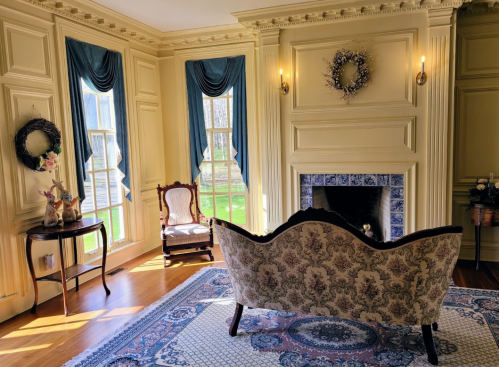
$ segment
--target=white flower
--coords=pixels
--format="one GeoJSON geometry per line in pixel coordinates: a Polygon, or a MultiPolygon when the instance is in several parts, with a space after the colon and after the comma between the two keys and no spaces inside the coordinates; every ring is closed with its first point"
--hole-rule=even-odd
{"type": "Polygon", "coordinates": [[[487,179],[483,178],[481,179],[480,180],[479,178],[478,183],[486,183],[487,181],[487,179]]]}
{"type": "Polygon", "coordinates": [[[485,185],[481,184],[479,184],[478,186],[477,184],[477,189],[480,190],[484,190],[485,189],[485,185]]]}
{"type": "Polygon", "coordinates": [[[51,151],[47,153],[47,158],[50,159],[54,160],[56,162],[60,161],[59,160],[59,155],[52,151],[51,151]]]}

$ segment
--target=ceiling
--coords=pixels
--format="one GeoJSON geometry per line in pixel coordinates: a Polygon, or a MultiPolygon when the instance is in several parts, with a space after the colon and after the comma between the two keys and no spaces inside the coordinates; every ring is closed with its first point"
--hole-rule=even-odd
{"type": "Polygon", "coordinates": [[[224,25],[237,23],[237,19],[230,14],[236,12],[293,4],[310,2],[315,0],[93,0],[94,2],[104,6],[163,32],[175,31],[188,29],[201,28],[220,25],[224,25]]]}

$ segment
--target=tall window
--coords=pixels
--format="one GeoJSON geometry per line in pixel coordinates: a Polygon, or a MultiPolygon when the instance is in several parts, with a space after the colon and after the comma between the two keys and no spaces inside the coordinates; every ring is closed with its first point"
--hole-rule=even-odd
{"type": "MultiPolygon", "coordinates": [[[[116,142],[115,117],[112,90],[106,93],[98,93],[91,90],[82,80],[85,108],[85,119],[93,154],[85,166],[87,178],[85,182],[85,191],[86,197],[81,206],[82,213],[84,218],[97,218],[102,219],[106,228],[108,239],[108,246],[115,246],[125,242],[127,235],[125,230],[124,199],[124,193],[121,181],[121,174],[117,167],[118,163],[119,149],[116,142]]],[[[100,233],[94,232],[83,236],[85,252],[90,255],[102,253],[102,241],[100,233]]]]}
{"type": "Polygon", "coordinates": [[[200,195],[199,194],[201,210],[205,216],[223,219],[242,226],[247,225],[247,190],[242,178],[241,172],[234,158],[236,153],[232,146],[232,100],[232,89],[226,94],[219,97],[209,97],[203,94],[204,116],[208,143],[208,147],[204,153],[204,160],[201,166],[201,173],[198,180],[200,195]]]}

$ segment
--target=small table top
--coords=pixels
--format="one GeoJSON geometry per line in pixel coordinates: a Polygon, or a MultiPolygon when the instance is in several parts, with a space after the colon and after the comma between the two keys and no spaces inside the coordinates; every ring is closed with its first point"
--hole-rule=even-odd
{"type": "Polygon", "coordinates": [[[475,204],[471,208],[471,223],[476,226],[493,227],[499,227],[499,207],[497,204],[493,205],[475,204]]]}
{"type": "Polygon", "coordinates": [[[62,223],[59,225],[52,227],[47,227],[40,225],[32,228],[27,231],[26,234],[33,239],[48,240],[62,238],[67,238],[81,235],[100,229],[103,225],[103,219],[87,218],[83,218],[79,220],[71,223],[62,223]]]}

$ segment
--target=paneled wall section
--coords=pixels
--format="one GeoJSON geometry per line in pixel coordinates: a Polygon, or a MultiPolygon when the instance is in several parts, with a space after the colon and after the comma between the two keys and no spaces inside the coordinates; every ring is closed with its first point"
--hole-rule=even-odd
{"type": "MultiPolygon", "coordinates": [[[[497,139],[499,132],[499,12],[486,12],[473,15],[460,14],[457,23],[457,49],[455,109],[455,136],[453,190],[453,224],[465,226],[461,254],[463,258],[474,259],[475,244],[474,237],[474,228],[471,224],[470,213],[467,209],[469,204],[468,189],[474,186],[477,178],[488,178],[491,171],[499,179],[499,146],[497,139]]],[[[499,261],[499,228],[482,228],[481,260],[499,261]]]]}

